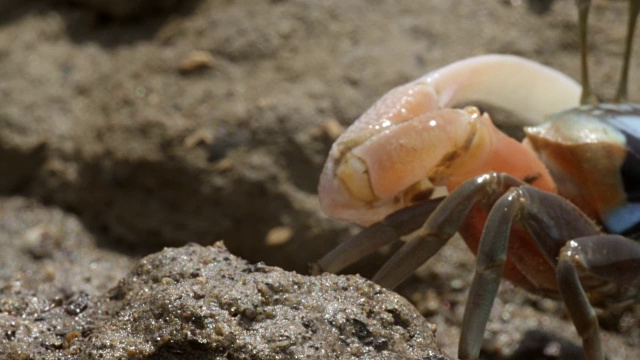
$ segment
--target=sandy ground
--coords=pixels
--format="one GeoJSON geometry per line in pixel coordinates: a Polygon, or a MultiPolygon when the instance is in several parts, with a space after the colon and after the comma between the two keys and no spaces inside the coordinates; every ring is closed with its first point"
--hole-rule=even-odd
{"type": "MultiPolygon", "coordinates": [[[[326,217],[320,211],[316,195],[317,180],[338,125],[347,126],[387,90],[457,59],[485,53],[511,53],[534,59],[575,77],[579,77],[576,16],[572,1],[555,1],[544,11],[545,1],[321,1],[187,1],[183,2],[29,1],[0,1],[0,192],[60,208],[76,217],[99,241],[95,256],[118,265],[118,271],[94,284],[80,279],[70,286],[96,295],[113,286],[133,262],[166,246],[182,246],[190,242],[210,244],[222,239],[231,252],[248,260],[306,273],[308,264],[359,230],[355,227],[326,217]]],[[[580,356],[580,344],[561,304],[527,294],[505,283],[495,304],[483,347],[485,359],[573,359],[580,356]]],[[[438,326],[438,339],[449,354],[455,354],[462,314],[473,267],[473,255],[456,239],[397,291],[414,303],[425,317],[438,326]]],[[[610,99],[616,87],[625,31],[626,1],[594,1],[590,38],[592,80],[598,95],[610,99]]],[[[602,316],[605,345],[611,360],[640,357],[640,308],[634,307],[602,316]]],[[[50,250],[37,247],[13,265],[2,264],[0,282],[7,285],[20,276],[26,288],[37,290],[42,279],[27,272],[50,250]]],[[[630,99],[640,101],[639,49],[631,66],[630,99]]],[[[384,256],[373,256],[350,270],[368,276],[379,266],[384,256]]]]}

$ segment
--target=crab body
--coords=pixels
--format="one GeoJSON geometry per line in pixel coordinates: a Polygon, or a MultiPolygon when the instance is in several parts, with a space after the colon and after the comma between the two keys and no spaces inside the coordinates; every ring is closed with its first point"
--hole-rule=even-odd
{"type": "Polygon", "coordinates": [[[615,104],[598,104],[590,89],[588,77],[586,27],[591,0],[576,0],[579,18],[582,85],[553,69],[516,56],[486,55],[456,62],[388,92],[356,121],[333,145],[320,180],[318,196],[326,214],[367,226],[360,234],[344,242],[317,262],[318,269],[335,272],[387,244],[406,236],[410,238],[371,279],[392,289],[437,252],[458,231],[476,255],[476,266],[464,314],[457,357],[464,359],[478,359],[483,335],[502,277],[530,291],[562,300],[581,339],[587,360],[605,360],[594,306],[640,300],[640,105],[625,104],[632,39],[640,9],[640,0],[629,0],[629,18],[622,71],[615,104]],[[519,116],[499,117],[497,123],[473,105],[497,106],[519,116]],[[447,197],[433,197],[436,187],[444,187],[448,192],[447,197]],[[520,134],[512,129],[525,128],[520,134]]]}
{"type": "Polygon", "coordinates": [[[585,213],[598,220],[608,232],[620,234],[632,234],[640,222],[640,106],[633,104],[600,104],[596,105],[586,105],[549,116],[549,121],[540,126],[529,128],[526,131],[530,142],[551,173],[558,186],[559,193],[581,208],[585,213]]]}
{"type": "MultiPolygon", "coordinates": [[[[320,181],[319,194],[324,211],[329,215],[367,226],[380,221],[389,214],[424,198],[434,186],[443,186],[451,193],[463,182],[487,172],[507,173],[523,182],[550,193],[557,193],[570,200],[592,219],[620,234],[640,221],[640,209],[627,199],[627,191],[633,191],[640,169],[637,149],[633,149],[640,133],[640,120],[634,121],[640,114],[634,106],[612,108],[605,105],[582,107],[562,112],[579,104],[580,86],[561,73],[529,60],[509,55],[484,55],[454,63],[390,91],[358,119],[334,144],[320,181]],[[458,104],[491,103],[498,99],[514,113],[522,113],[517,119],[501,119],[500,126],[525,126],[525,140],[520,142],[503,133],[495,126],[490,116],[474,107],[455,108],[458,104]],[[547,117],[546,111],[556,114],[547,117]]],[[[555,261],[546,258],[526,233],[517,227],[512,233],[504,275],[506,279],[531,291],[552,295],[556,294],[555,261]]],[[[470,248],[476,253],[489,208],[480,204],[474,208],[459,231],[470,248]]],[[[557,251],[565,245],[557,243],[557,251]]]]}
{"type": "Polygon", "coordinates": [[[359,235],[337,248],[318,262],[321,269],[334,272],[381,246],[410,233],[412,239],[384,265],[373,280],[387,287],[395,286],[442,247],[457,230],[478,258],[476,273],[469,297],[470,302],[483,310],[477,314],[466,310],[459,357],[476,358],[500,276],[532,292],[555,298],[563,297],[581,334],[589,358],[601,359],[597,320],[588,301],[605,304],[637,298],[640,283],[640,245],[624,235],[634,235],[640,226],[640,107],[636,105],[579,105],[581,88],[579,84],[557,71],[526,59],[508,55],[484,55],[454,63],[390,91],[361,116],[333,145],[320,180],[319,199],[326,214],[369,227],[359,235]],[[494,122],[488,113],[482,113],[474,104],[497,106],[519,116],[494,122]],[[524,127],[524,139],[514,139],[499,129],[524,127]],[[450,195],[443,199],[430,196],[437,187],[445,188],[450,195]]]}

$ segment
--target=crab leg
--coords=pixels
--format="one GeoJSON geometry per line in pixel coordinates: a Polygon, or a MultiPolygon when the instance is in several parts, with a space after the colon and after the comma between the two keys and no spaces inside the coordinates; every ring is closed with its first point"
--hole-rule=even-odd
{"type": "Polygon", "coordinates": [[[389,288],[394,288],[420,266],[434,255],[459,229],[473,206],[488,199],[496,192],[502,192],[513,186],[519,186],[521,182],[512,177],[507,175],[491,172],[472,179],[464,183],[444,199],[431,215],[423,226],[417,233],[412,235],[412,239],[394,254],[377,273],[372,280],[382,286],[389,288]]]}
{"type": "Polygon", "coordinates": [[[485,326],[497,291],[505,261],[511,226],[514,220],[524,226],[531,237],[550,263],[555,264],[557,254],[561,254],[557,266],[557,285],[583,342],[587,359],[604,359],[596,316],[583,287],[593,291],[606,282],[612,282],[624,286],[637,286],[640,282],[640,245],[632,240],[618,235],[603,235],[598,233],[597,227],[574,206],[564,199],[528,186],[522,186],[509,190],[494,204],[486,223],[478,252],[477,269],[469,295],[469,301],[465,312],[459,352],[460,358],[477,359],[485,326]],[[572,239],[564,247],[559,248],[567,239],[572,239]]]}
{"type": "Polygon", "coordinates": [[[587,359],[604,359],[599,333],[598,320],[580,281],[579,275],[589,275],[625,286],[640,286],[640,244],[619,235],[597,235],[574,239],[568,242],[561,250],[557,270],[557,276],[559,289],[574,324],[583,341],[583,345],[587,359]]]}
{"type": "Polygon", "coordinates": [[[498,289],[503,272],[507,254],[508,244],[512,221],[518,210],[518,205],[519,192],[518,188],[513,188],[501,197],[490,212],[477,255],[476,270],[469,293],[467,304],[465,308],[461,337],[459,344],[458,357],[462,359],[477,359],[480,352],[483,335],[498,289]]]}
{"type": "Polygon", "coordinates": [[[354,237],[342,243],[330,252],[321,258],[316,264],[318,268],[313,272],[326,272],[337,273],[349,265],[359,260],[372,253],[377,249],[398,240],[403,236],[412,232],[419,228],[439,204],[442,202],[443,198],[437,198],[428,200],[392,213],[379,222],[374,224],[362,231],[354,237]]]}
{"type": "MultiPolygon", "coordinates": [[[[469,299],[465,310],[458,356],[462,359],[474,359],[478,357],[484,332],[503,272],[511,231],[512,224],[515,220],[525,228],[545,257],[550,266],[554,267],[556,262],[555,258],[567,239],[598,234],[596,226],[587,218],[570,202],[553,194],[544,192],[529,186],[522,185],[508,190],[494,204],[488,216],[478,249],[476,270],[469,294],[469,299]]],[[[530,278],[529,280],[543,291],[554,291],[541,279],[530,278]]]]}

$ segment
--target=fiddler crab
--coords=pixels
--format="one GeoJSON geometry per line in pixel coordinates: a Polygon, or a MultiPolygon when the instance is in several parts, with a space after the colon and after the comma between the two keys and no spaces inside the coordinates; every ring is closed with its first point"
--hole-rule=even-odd
{"type": "Polygon", "coordinates": [[[444,246],[457,231],[477,256],[476,268],[464,313],[459,350],[460,359],[478,359],[483,333],[502,277],[535,294],[562,299],[583,342],[586,359],[604,359],[596,314],[593,307],[638,301],[640,294],[640,158],[640,105],[624,103],[632,39],[640,6],[640,0],[630,0],[630,13],[621,83],[614,103],[597,103],[590,90],[587,71],[586,26],[590,1],[577,0],[581,43],[582,86],[560,72],[527,59],[508,55],[484,55],[456,62],[388,92],[344,132],[333,145],[319,182],[319,196],[323,210],[329,215],[368,227],[326,255],[315,264],[323,271],[335,272],[405,235],[410,238],[372,279],[388,289],[396,286],[444,246]],[[468,104],[496,105],[518,116],[508,121],[494,122],[489,115],[468,104]],[[524,128],[521,142],[497,129],[524,128]],[[445,187],[449,195],[443,197],[432,196],[434,188],[445,187]]]}

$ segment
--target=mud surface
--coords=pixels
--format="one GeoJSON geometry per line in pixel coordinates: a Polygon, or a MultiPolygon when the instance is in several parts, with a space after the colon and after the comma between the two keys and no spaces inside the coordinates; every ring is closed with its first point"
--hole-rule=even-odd
{"type": "Polygon", "coordinates": [[[1,211],[8,214],[0,224],[3,231],[0,243],[5,247],[12,241],[23,242],[22,251],[7,251],[1,261],[21,268],[9,270],[16,274],[3,287],[0,303],[0,328],[4,329],[0,343],[0,355],[6,359],[52,359],[71,358],[94,359],[149,358],[218,359],[253,359],[326,358],[445,359],[436,348],[434,329],[407,300],[360,277],[329,275],[308,277],[261,264],[250,264],[230,254],[220,242],[208,247],[193,244],[162,251],[144,258],[132,268],[131,258],[99,248],[90,234],[72,217],[19,198],[5,199],[1,211]],[[104,288],[115,283],[114,277],[123,277],[109,292],[104,288]],[[32,261],[11,261],[22,257],[31,257],[32,261]],[[20,278],[17,274],[35,274],[20,278]]]}
{"type": "MultiPolygon", "coordinates": [[[[576,16],[571,1],[428,1],[162,1],[7,1],[0,2],[0,194],[2,253],[0,257],[0,314],[20,322],[24,313],[38,321],[38,311],[6,305],[33,299],[35,309],[71,307],[71,312],[105,300],[121,278],[131,279],[136,261],[167,246],[180,247],[192,242],[209,246],[222,239],[231,253],[248,260],[305,274],[309,264],[358,229],[322,215],[315,192],[322,165],[335,136],[387,90],[440,66],[473,55],[496,52],[522,55],[554,67],[575,78],[579,78],[576,16]]],[[[580,343],[560,303],[535,297],[503,283],[482,348],[487,359],[573,359],[580,355],[580,343]]],[[[437,339],[447,352],[455,355],[461,320],[473,267],[473,257],[460,241],[455,240],[398,290],[431,322],[438,326],[437,339]]],[[[617,85],[625,28],[626,1],[594,1],[590,37],[592,81],[597,94],[610,99],[617,85]]],[[[611,360],[640,357],[640,308],[609,311],[602,316],[606,348],[611,360]]],[[[75,315],[53,309],[55,329],[39,340],[53,354],[73,348],[64,341],[85,344],[104,334],[88,331],[86,310],[75,315]]],[[[141,357],[162,356],[201,344],[213,345],[195,336],[171,335],[181,346],[158,347],[135,354],[141,357]]],[[[632,101],[640,101],[640,56],[634,56],[629,92],[632,101]]],[[[385,254],[373,256],[350,270],[368,276],[379,266],[385,254]]],[[[29,341],[31,335],[3,327],[4,344],[29,341]]],[[[112,331],[127,328],[114,317],[109,322],[112,331]]],[[[214,251],[191,246],[178,252],[214,251]]],[[[363,281],[357,291],[372,291],[363,281]]]]}

